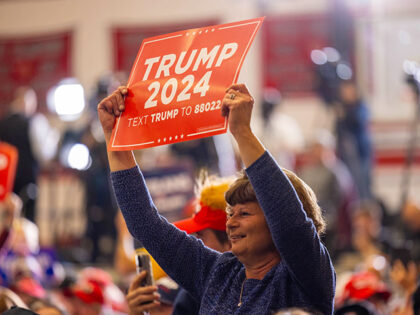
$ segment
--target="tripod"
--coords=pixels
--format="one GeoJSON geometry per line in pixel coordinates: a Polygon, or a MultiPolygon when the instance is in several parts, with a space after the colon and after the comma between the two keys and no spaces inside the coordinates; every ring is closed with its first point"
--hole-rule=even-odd
{"type": "Polygon", "coordinates": [[[411,177],[411,167],[415,159],[416,144],[418,137],[418,133],[417,131],[420,124],[420,82],[415,78],[410,76],[407,81],[413,89],[416,96],[416,107],[415,116],[412,122],[410,130],[410,139],[409,139],[404,167],[402,173],[401,184],[400,209],[402,211],[407,201],[411,177]]]}

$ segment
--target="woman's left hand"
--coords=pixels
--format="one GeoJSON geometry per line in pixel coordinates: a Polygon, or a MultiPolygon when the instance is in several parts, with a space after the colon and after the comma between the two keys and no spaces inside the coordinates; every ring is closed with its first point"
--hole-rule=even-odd
{"type": "Polygon", "coordinates": [[[248,90],[244,84],[233,84],[226,90],[226,94],[222,103],[222,115],[228,117],[229,130],[237,142],[241,159],[245,167],[249,166],[257,160],[265,151],[265,149],[253,133],[251,127],[251,118],[254,101],[248,90]]]}
{"type": "Polygon", "coordinates": [[[222,103],[222,115],[228,117],[229,130],[236,139],[236,137],[245,133],[251,132],[250,121],[251,123],[251,117],[254,100],[250,94],[247,88],[244,84],[234,84],[229,87],[226,91],[226,93],[222,103]]]}

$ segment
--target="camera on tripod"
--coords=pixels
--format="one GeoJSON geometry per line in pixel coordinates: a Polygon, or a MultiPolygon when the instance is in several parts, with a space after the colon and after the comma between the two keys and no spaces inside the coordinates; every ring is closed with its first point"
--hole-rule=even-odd
{"type": "Polygon", "coordinates": [[[415,61],[405,60],[403,64],[403,68],[406,75],[405,80],[405,81],[412,90],[414,92],[420,107],[419,97],[420,99],[420,65],[416,62],[415,61]]]}

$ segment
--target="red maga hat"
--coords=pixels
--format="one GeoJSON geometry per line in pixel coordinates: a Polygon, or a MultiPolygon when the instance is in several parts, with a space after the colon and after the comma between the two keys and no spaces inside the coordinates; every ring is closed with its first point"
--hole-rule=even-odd
{"type": "Polygon", "coordinates": [[[173,223],[178,228],[190,234],[198,232],[205,229],[210,228],[215,230],[226,231],[226,216],[225,207],[226,209],[225,192],[227,191],[232,180],[228,178],[207,177],[203,182],[200,192],[196,200],[197,212],[190,218],[173,223]]]}
{"type": "Polygon", "coordinates": [[[214,209],[208,206],[203,205],[200,201],[200,207],[198,212],[193,215],[193,217],[179,221],[173,223],[176,227],[188,233],[188,234],[195,233],[204,229],[209,228],[222,231],[226,231],[226,213],[224,209],[214,209]]]}
{"type": "Polygon", "coordinates": [[[344,290],[344,294],[345,298],[349,299],[358,300],[365,300],[375,295],[381,298],[386,302],[390,297],[391,293],[385,283],[375,274],[366,270],[365,272],[362,272],[354,274],[346,285],[344,290]]]}

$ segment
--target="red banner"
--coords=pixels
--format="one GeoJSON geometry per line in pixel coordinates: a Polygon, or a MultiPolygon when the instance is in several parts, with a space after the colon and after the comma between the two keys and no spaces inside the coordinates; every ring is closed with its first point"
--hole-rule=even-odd
{"type": "Polygon", "coordinates": [[[71,48],[72,34],[68,32],[58,34],[54,34],[17,38],[10,38],[0,37],[0,117],[13,99],[13,95],[16,89],[21,86],[30,86],[36,91],[41,112],[46,110],[46,94],[49,88],[55,85],[58,81],[71,75],[71,48]]]}
{"type": "Polygon", "coordinates": [[[316,85],[316,80],[314,66],[310,57],[311,51],[315,49],[321,49],[326,46],[330,46],[330,20],[328,15],[308,15],[272,17],[265,22],[262,30],[263,44],[263,58],[264,62],[263,66],[264,84],[265,87],[276,87],[284,96],[291,97],[296,97],[313,95],[316,85]]]}
{"type": "Polygon", "coordinates": [[[115,27],[112,32],[113,33],[114,53],[114,72],[124,72],[128,76],[138,53],[139,47],[139,43],[148,38],[152,37],[184,30],[188,29],[199,28],[203,25],[213,25],[218,24],[218,20],[210,19],[208,20],[202,20],[190,22],[186,22],[171,24],[161,24],[148,26],[130,27],[115,27]]]}
{"type": "Polygon", "coordinates": [[[227,120],[221,116],[221,103],[227,87],[236,82],[246,54],[264,18],[259,18],[239,22],[187,30],[145,39],[141,46],[131,72],[127,86],[129,91],[125,101],[126,109],[114,127],[109,150],[128,150],[139,149],[189,140],[210,136],[226,132],[227,128],[227,120]]]}
{"type": "Polygon", "coordinates": [[[0,201],[4,199],[7,193],[11,192],[13,187],[15,177],[18,158],[18,152],[17,148],[9,144],[4,142],[0,142],[0,201]]]}

